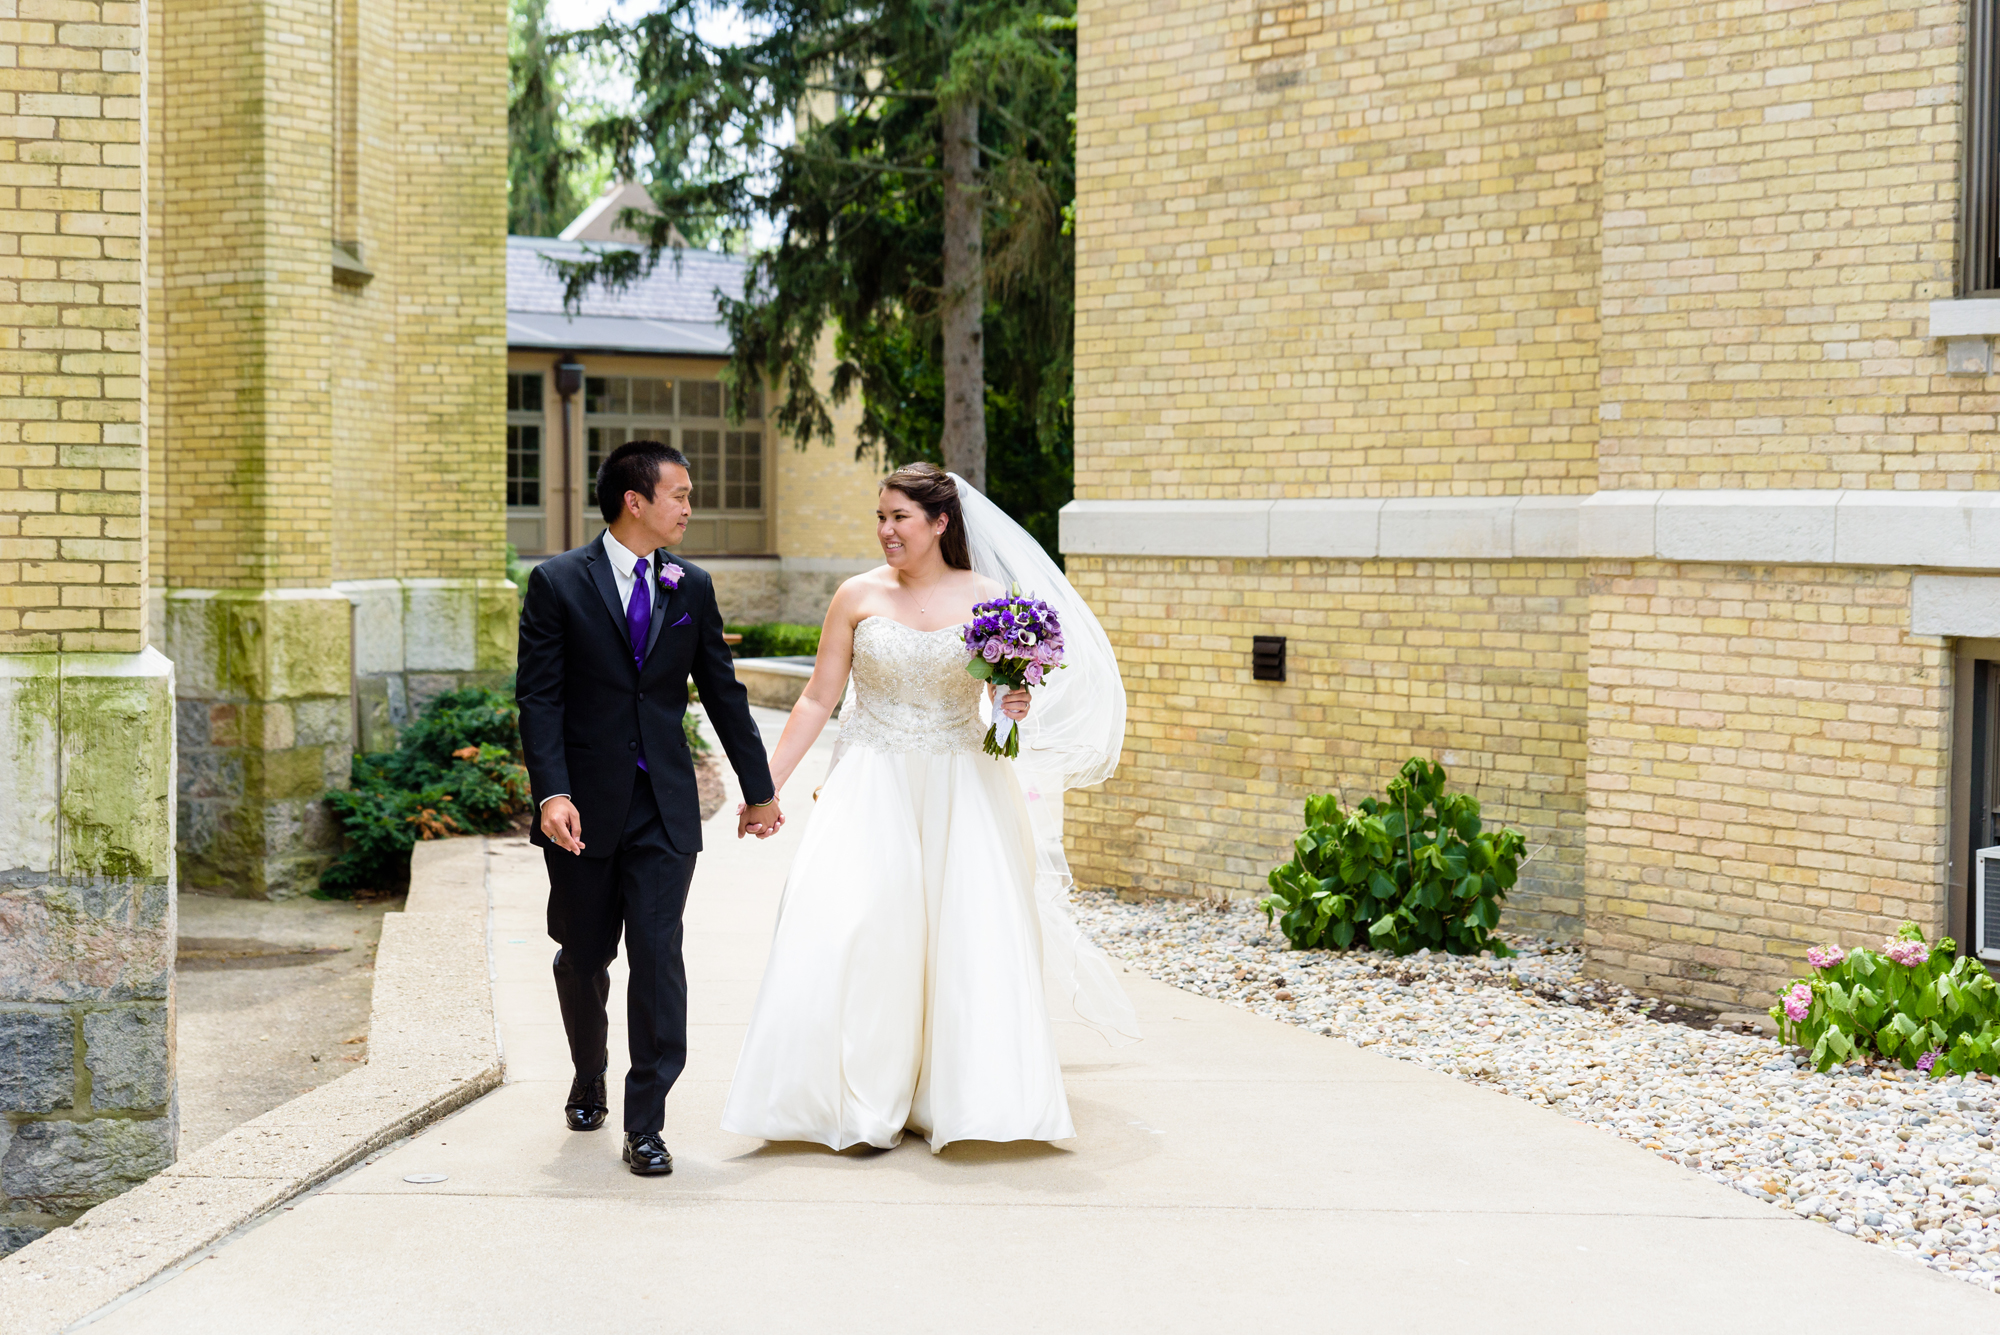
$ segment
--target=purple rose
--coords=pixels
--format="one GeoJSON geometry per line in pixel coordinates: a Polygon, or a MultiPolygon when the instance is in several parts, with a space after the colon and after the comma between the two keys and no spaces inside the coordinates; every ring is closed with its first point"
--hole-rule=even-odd
{"type": "Polygon", "coordinates": [[[983,656],[988,663],[997,663],[1002,656],[1001,646],[997,640],[989,640],[984,647],[983,656]]]}
{"type": "Polygon", "coordinates": [[[1039,663],[1031,662],[1026,668],[1023,675],[1026,683],[1032,686],[1041,684],[1043,676],[1043,666],[1039,663]]]}

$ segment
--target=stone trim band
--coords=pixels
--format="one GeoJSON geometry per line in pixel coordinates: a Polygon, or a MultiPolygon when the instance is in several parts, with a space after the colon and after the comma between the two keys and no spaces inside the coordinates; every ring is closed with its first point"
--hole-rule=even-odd
{"type": "Polygon", "coordinates": [[[2000,492],[1709,489],[1673,491],[1602,491],[1586,496],[1512,496],[1449,498],[1230,500],[1077,500],[1063,507],[1059,543],[1066,554],[1198,558],[1304,558],[1450,560],[1657,560],[2000,571],[2000,492]]]}

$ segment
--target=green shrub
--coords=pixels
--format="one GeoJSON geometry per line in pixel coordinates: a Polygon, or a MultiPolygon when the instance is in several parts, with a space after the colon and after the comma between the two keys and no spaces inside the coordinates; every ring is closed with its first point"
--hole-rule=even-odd
{"type": "Polygon", "coordinates": [[[363,889],[389,890],[407,883],[410,851],[416,841],[461,833],[496,833],[510,828],[516,815],[529,809],[529,785],[520,757],[518,709],[507,693],[470,687],[439,696],[427,705],[418,720],[402,730],[396,751],[354,757],[351,768],[351,789],[329,791],[325,801],[342,826],[346,848],[320,878],[320,893],[343,898],[363,889]]]}
{"type": "Polygon", "coordinates": [[[1260,903],[1296,949],[1368,947],[1405,954],[1424,948],[1465,955],[1489,949],[1502,956],[1514,953],[1492,933],[1507,891],[1515,885],[1525,840],[1516,830],[1483,831],[1478,801],[1466,794],[1445,794],[1446,771],[1441,766],[1414,756],[1388,785],[1386,799],[1364,798],[1356,811],[1345,811],[1335,795],[1315,795],[1305,801],[1306,831],[1295,841],[1293,859],[1269,873],[1272,893],[1260,903]]]}
{"type": "Polygon", "coordinates": [[[1837,946],[1808,950],[1813,977],[1794,980],[1771,1011],[1783,1041],[1810,1048],[1815,1069],[1822,1071],[1860,1055],[1874,1054],[1937,1077],[1947,1072],[2000,1074],[2000,988],[1978,960],[1956,956],[1956,943],[1948,936],[1929,946],[1915,923],[1905,922],[1897,935],[1878,952],[1861,947],[1847,953],[1837,946]]]}
{"type": "Polygon", "coordinates": [[[738,657],[753,657],[816,656],[819,646],[820,628],[815,626],[776,622],[747,625],[732,625],[725,628],[744,637],[737,648],[738,657]]]}

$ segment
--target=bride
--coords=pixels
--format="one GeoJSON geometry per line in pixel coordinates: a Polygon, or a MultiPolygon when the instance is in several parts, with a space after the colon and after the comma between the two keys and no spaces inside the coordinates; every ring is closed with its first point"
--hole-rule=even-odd
{"type": "Polygon", "coordinates": [[[877,533],[887,564],[844,582],[830,605],[811,681],[791,713],[772,759],[772,776],[781,791],[847,691],[840,741],[783,893],[772,949],[724,1112],[723,1129],[770,1140],[892,1147],[912,1128],[936,1151],[955,1140],[1059,1140],[1074,1136],[1051,1020],[1083,1022],[1116,1043],[1138,1037],[1132,1012],[1105,956],[1083,938],[1064,908],[1070,882],[1061,847],[1061,793],[1109,777],[1122,744],[1126,704],[1108,641],[1087,607],[1031,537],[970,486],[926,463],[890,474],[878,494],[877,533]],[[1043,687],[1000,695],[998,713],[1023,723],[1017,762],[984,755],[986,687],[966,673],[962,631],[975,606],[1013,586],[1056,607],[1068,658],[1043,687]]]}

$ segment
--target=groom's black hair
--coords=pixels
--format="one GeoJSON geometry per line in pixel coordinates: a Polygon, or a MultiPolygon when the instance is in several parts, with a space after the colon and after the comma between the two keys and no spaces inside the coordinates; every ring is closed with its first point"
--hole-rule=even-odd
{"type": "Polygon", "coordinates": [[[686,455],[670,445],[654,440],[635,440],[620,446],[601,465],[595,483],[595,491],[601,514],[607,525],[614,522],[623,509],[623,497],[628,492],[637,492],[652,501],[660,469],[665,464],[677,465],[691,473],[686,455]]]}

